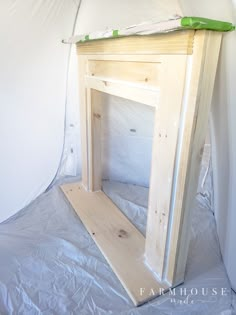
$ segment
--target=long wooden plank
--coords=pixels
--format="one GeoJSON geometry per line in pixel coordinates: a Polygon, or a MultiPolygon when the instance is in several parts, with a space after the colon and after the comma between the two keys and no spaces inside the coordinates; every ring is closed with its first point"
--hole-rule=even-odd
{"type": "Polygon", "coordinates": [[[128,293],[135,305],[139,305],[155,297],[168,289],[166,285],[158,281],[154,274],[145,263],[144,254],[145,238],[126,217],[102,191],[94,192],[87,192],[80,183],[61,185],[63,191],[85,226],[93,239],[109,263],[115,273],[128,293]]]}
{"type": "Polygon", "coordinates": [[[129,82],[109,79],[105,78],[94,77],[86,76],[85,81],[86,79],[86,87],[102,92],[109,94],[127,99],[147,105],[155,107],[157,106],[159,98],[159,91],[158,87],[152,89],[141,84],[129,84],[129,82]]]}
{"type": "Polygon", "coordinates": [[[160,103],[156,111],[155,119],[152,158],[149,196],[148,219],[147,221],[145,255],[150,266],[162,279],[165,260],[167,237],[170,230],[169,225],[169,220],[171,207],[173,175],[175,163],[175,155],[178,137],[179,122],[182,104],[182,98],[184,89],[186,62],[187,56],[163,56],[161,83],[161,88],[160,103]]]}
{"type": "Polygon", "coordinates": [[[89,54],[91,55],[86,55],[87,59],[89,60],[96,61],[94,60],[105,61],[124,61],[143,62],[158,63],[162,62],[162,55],[146,55],[138,54],[130,55],[132,54],[127,55],[123,54],[124,55],[117,55],[113,54],[105,55],[97,55],[89,54]]]}
{"type": "Polygon", "coordinates": [[[179,159],[178,171],[176,174],[176,182],[175,203],[173,209],[173,227],[170,234],[169,253],[166,265],[166,279],[173,285],[183,282],[189,243],[189,236],[191,221],[191,211],[194,198],[197,190],[198,176],[200,168],[202,152],[206,134],[213,90],[220,48],[222,34],[218,32],[204,31],[196,33],[194,44],[193,60],[189,67],[191,67],[191,78],[186,90],[184,115],[183,115],[181,124],[183,128],[180,135],[181,140],[179,144],[179,159]]]}
{"type": "Polygon", "coordinates": [[[101,93],[95,90],[91,89],[87,89],[87,95],[88,117],[88,154],[89,176],[89,180],[88,191],[96,191],[101,190],[102,173],[101,156],[101,122],[102,110],[101,97],[101,93]]]}
{"type": "Polygon", "coordinates": [[[77,50],[78,54],[96,54],[100,55],[105,54],[120,54],[118,55],[127,54],[149,54],[153,55],[160,54],[192,54],[192,49],[193,43],[194,31],[188,31],[184,31],[174,32],[166,34],[153,35],[141,36],[132,36],[120,38],[108,39],[103,39],[94,41],[90,41],[81,43],[77,43],[77,50]]]}
{"type": "Polygon", "coordinates": [[[160,81],[159,76],[161,63],[147,62],[123,61],[113,61],[115,60],[110,61],[88,60],[88,75],[90,76],[101,77],[119,80],[141,84],[145,86],[156,87],[160,85],[160,81]]]}
{"type": "Polygon", "coordinates": [[[82,180],[83,184],[87,189],[89,184],[88,171],[88,156],[87,151],[88,153],[87,134],[87,98],[84,77],[86,72],[87,60],[85,56],[78,56],[79,87],[80,119],[81,141],[81,149],[82,157],[81,155],[82,163],[82,180]]]}

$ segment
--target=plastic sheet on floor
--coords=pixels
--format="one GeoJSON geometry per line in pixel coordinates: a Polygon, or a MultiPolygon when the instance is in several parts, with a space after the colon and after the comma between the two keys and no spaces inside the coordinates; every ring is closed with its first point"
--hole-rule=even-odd
{"type": "MultiPolygon", "coordinates": [[[[139,307],[134,307],[126,292],[67,200],[58,186],[54,186],[51,190],[37,198],[33,203],[0,225],[0,314],[45,314],[83,314],[121,314],[138,315],[144,314],[167,315],[189,314],[224,315],[231,314],[232,292],[222,260],[216,231],[214,215],[210,208],[209,196],[201,192],[196,196],[193,212],[191,231],[191,239],[186,272],[186,278],[184,284],[176,288],[174,294],[167,293],[139,307]]],[[[145,234],[145,230],[148,196],[148,189],[143,187],[115,182],[103,181],[103,190],[122,210],[135,225],[145,234]]]]}

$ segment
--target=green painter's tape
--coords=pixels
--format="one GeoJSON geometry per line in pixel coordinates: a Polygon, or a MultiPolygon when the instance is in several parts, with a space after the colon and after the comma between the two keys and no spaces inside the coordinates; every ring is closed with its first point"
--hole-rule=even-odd
{"type": "Polygon", "coordinates": [[[119,31],[117,30],[113,30],[112,35],[114,37],[118,37],[119,35],[119,31]]]}
{"type": "Polygon", "coordinates": [[[226,31],[231,31],[235,30],[235,27],[232,23],[228,22],[224,22],[216,20],[206,19],[208,18],[194,17],[183,17],[181,20],[181,25],[183,28],[192,29],[203,29],[219,31],[225,32],[226,31]]]}
{"type": "MultiPolygon", "coordinates": [[[[231,23],[230,22],[226,22],[204,18],[198,17],[184,17],[180,19],[181,26],[176,29],[172,29],[174,30],[189,29],[203,29],[217,31],[224,32],[231,31],[235,30],[235,26],[231,23]]],[[[109,37],[103,37],[101,34],[101,37],[97,37],[92,34],[90,36],[89,34],[84,36],[85,37],[78,42],[82,43],[87,41],[104,39],[105,38],[114,38],[122,36],[130,36],[128,35],[121,35],[122,31],[120,31],[116,29],[112,31],[112,35],[109,34],[109,37]]],[[[134,35],[139,35],[134,32],[134,35]]]]}

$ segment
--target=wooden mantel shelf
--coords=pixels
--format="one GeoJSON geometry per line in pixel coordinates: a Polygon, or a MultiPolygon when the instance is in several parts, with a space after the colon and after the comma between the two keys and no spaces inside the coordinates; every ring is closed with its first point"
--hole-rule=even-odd
{"type": "Polygon", "coordinates": [[[82,155],[82,182],[63,185],[61,188],[92,237],[136,306],[183,282],[188,250],[192,202],[196,193],[199,170],[206,131],[221,41],[221,33],[203,30],[188,30],[159,35],[139,36],[94,41],[77,44],[79,71],[82,155]],[[101,143],[102,104],[101,93],[114,95],[151,106],[155,109],[155,121],[152,154],[148,215],[145,238],[101,190],[101,170],[102,166],[101,143]]]}

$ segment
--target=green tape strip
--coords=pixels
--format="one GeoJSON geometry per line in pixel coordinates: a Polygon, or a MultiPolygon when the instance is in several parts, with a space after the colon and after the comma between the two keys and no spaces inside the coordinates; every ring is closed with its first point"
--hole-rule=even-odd
{"type": "Polygon", "coordinates": [[[113,30],[112,35],[114,37],[118,37],[119,35],[119,31],[117,30],[113,30]]]}
{"type": "Polygon", "coordinates": [[[194,29],[203,29],[219,31],[225,32],[227,31],[231,31],[235,30],[235,27],[232,23],[228,22],[224,22],[216,20],[206,19],[208,18],[194,17],[183,17],[181,20],[181,25],[183,28],[194,29]]]}
{"type": "MultiPolygon", "coordinates": [[[[180,29],[204,29],[223,32],[236,30],[235,29],[235,25],[229,22],[226,22],[215,20],[205,18],[197,17],[184,17],[182,18],[181,19],[181,25],[180,29]]],[[[96,40],[103,39],[103,37],[99,38],[90,38],[89,34],[84,36],[84,39],[80,40],[79,42],[83,43],[83,42],[92,40],[96,40]]],[[[117,30],[117,29],[112,31],[112,36],[109,38],[123,36],[118,33],[121,31],[117,30]]]]}

